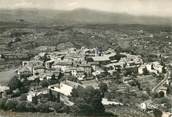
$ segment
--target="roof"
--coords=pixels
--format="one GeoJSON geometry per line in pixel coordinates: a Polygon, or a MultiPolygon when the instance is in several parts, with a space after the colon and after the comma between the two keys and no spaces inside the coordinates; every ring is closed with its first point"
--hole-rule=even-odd
{"type": "Polygon", "coordinates": [[[90,65],[98,65],[100,63],[96,62],[89,62],[90,65]]]}
{"type": "Polygon", "coordinates": [[[110,54],[106,54],[102,56],[96,56],[91,58],[95,61],[101,62],[102,61],[110,61],[110,57],[112,57],[116,55],[116,53],[112,53],[110,54]]]}
{"type": "Polygon", "coordinates": [[[48,88],[52,90],[60,93],[67,96],[70,96],[73,88],[77,88],[79,86],[84,87],[80,84],[75,82],[69,81],[68,80],[63,82],[62,82],[59,84],[52,85],[48,87],[48,88]]]}
{"type": "Polygon", "coordinates": [[[43,66],[36,66],[35,65],[34,70],[41,69],[47,69],[43,66]]]}
{"type": "Polygon", "coordinates": [[[161,64],[157,61],[155,61],[150,64],[159,65],[161,64]]]}
{"type": "Polygon", "coordinates": [[[54,60],[50,59],[52,60],[46,61],[46,63],[51,63],[56,61],[54,60]]]}
{"type": "Polygon", "coordinates": [[[109,61],[110,60],[108,56],[95,56],[97,57],[92,57],[93,61],[99,61],[97,62],[105,61],[109,61]]]}
{"type": "Polygon", "coordinates": [[[19,68],[19,72],[31,72],[29,68],[27,66],[23,66],[25,67],[19,68]]]}
{"type": "Polygon", "coordinates": [[[40,77],[37,76],[31,76],[26,79],[32,81],[40,77]]]}
{"type": "Polygon", "coordinates": [[[30,61],[22,61],[24,62],[28,62],[28,65],[31,66],[37,66],[42,64],[43,62],[39,60],[34,59],[30,61]]]}
{"type": "Polygon", "coordinates": [[[89,63],[87,64],[81,64],[78,66],[85,67],[91,67],[91,64],[89,63]]]}
{"type": "Polygon", "coordinates": [[[103,98],[102,100],[102,104],[105,105],[124,105],[122,103],[113,101],[109,101],[107,98],[103,98]]]}
{"type": "Polygon", "coordinates": [[[125,64],[125,62],[119,62],[115,63],[111,63],[104,66],[106,67],[115,66],[121,66],[125,64]]]}
{"type": "Polygon", "coordinates": [[[63,66],[68,65],[66,66],[70,65],[68,66],[72,65],[72,62],[57,62],[59,63],[55,63],[55,65],[65,65],[63,66]]]}
{"type": "Polygon", "coordinates": [[[85,80],[87,81],[82,81],[82,84],[85,88],[91,86],[96,89],[99,89],[98,82],[94,79],[92,80],[87,80],[89,81],[85,80]]]}
{"type": "MultiPolygon", "coordinates": [[[[82,84],[77,83],[72,81],[67,80],[60,83],[61,84],[65,84],[72,87],[76,87],[80,86],[83,87],[82,84]]],[[[59,83],[55,84],[50,86],[50,87],[54,86],[55,87],[59,87],[59,83]]]]}
{"type": "Polygon", "coordinates": [[[0,92],[2,92],[9,89],[9,87],[7,86],[1,86],[0,84],[0,92]]]}
{"type": "Polygon", "coordinates": [[[48,89],[42,89],[38,90],[30,91],[29,90],[28,95],[37,96],[41,95],[42,94],[48,94],[49,93],[48,89]]]}
{"type": "Polygon", "coordinates": [[[74,88],[74,87],[78,87],[79,86],[83,87],[81,84],[71,81],[68,80],[64,82],[66,84],[74,88]]]}

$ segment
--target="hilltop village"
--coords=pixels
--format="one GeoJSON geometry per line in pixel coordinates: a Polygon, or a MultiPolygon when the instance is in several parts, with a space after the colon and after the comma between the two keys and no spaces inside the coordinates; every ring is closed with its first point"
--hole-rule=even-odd
{"type": "Polygon", "coordinates": [[[59,112],[87,112],[85,113],[104,112],[108,108],[114,107],[117,108],[123,106],[130,107],[134,107],[141,111],[150,113],[157,109],[163,112],[171,112],[171,104],[169,103],[172,92],[171,89],[171,76],[170,67],[164,63],[162,55],[157,55],[155,61],[149,62],[144,61],[141,55],[135,55],[131,53],[121,52],[110,48],[106,50],[99,48],[87,48],[83,47],[79,49],[73,48],[58,51],[46,52],[42,52],[37,55],[28,61],[23,61],[21,66],[16,71],[16,76],[9,81],[7,86],[0,86],[1,94],[0,107],[1,109],[25,112],[25,111],[34,112],[50,112],[54,111],[59,112]],[[88,107],[92,107],[89,111],[88,107]]]}

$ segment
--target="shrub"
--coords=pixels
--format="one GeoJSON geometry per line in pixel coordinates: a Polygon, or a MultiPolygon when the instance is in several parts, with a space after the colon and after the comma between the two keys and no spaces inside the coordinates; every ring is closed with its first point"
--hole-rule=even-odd
{"type": "Polygon", "coordinates": [[[150,96],[153,98],[159,98],[159,94],[155,92],[151,92],[150,96]]]}
{"type": "Polygon", "coordinates": [[[21,112],[26,112],[27,111],[26,106],[27,102],[23,101],[23,102],[18,103],[16,107],[16,111],[21,112]]]}
{"type": "Polygon", "coordinates": [[[108,87],[106,83],[101,82],[99,85],[100,90],[104,97],[104,93],[108,91],[108,87]]]}
{"type": "Polygon", "coordinates": [[[29,103],[29,102],[25,105],[26,107],[27,112],[35,112],[36,111],[35,106],[33,103],[29,103]]]}
{"type": "Polygon", "coordinates": [[[143,69],[143,75],[148,75],[149,73],[149,72],[146,67],[143,69]]]}
{"type": "Polygon", "coordinates": [[[27,99],[27,94],[22,94],[20,97],[20,101],[26,101],[27,99]]]}
{"type": "Polygon", "coordinates": [[[63,109],[64,104],[62,103],[54,103],[52,107],[56,112],[63,112],[62,107],[63,109]]]}
{"type": "Polygon", "coordinates": [[[1,98],[0,101],[0,109],[5,109],[5,105],[7,100],[6,98],[1,98]]]}
{"type": "Polygon", "coordinates": [[[40,103],[42,104],[38,104],[36,107],[37,112],[43,112],[44,113],[49,112],[49,105],[48,104],[44,104],[40,103]]]}
{"type": "Polygon", "coordinates": [[[44,88],[49,86],[49,84],[47,80],[43,80],[42,82],[41,80],[41,86],[44,88]]]}
{"type": "Polygon", "coordinates": [[[16,90],[13,90],[12,94],[13,92],[12,96],[14,97],[17,97],[21,95],[21,91],[19,89],[14,89],[16,90]]]}
{"type": "Polygon", "coordinates": [[[102,100],[102,95],[100,90],[96,89],[92,88],[94,87],[81,88],[83,87],[78,87],[75,91],[75,93],[73,92],[70,94],[75,97],[75,101],[74,99],[75,107],[75,109],[73,109],[73,112],[76,113],[84,114],[88,114],[103,113],[105,111],[104,107],[101,102],[102,100]],[[74,96],[78,96],[76,97],[74,96]],[[75,110],[76,112],[74,112],[75,110]]]}
{"type": "Polygon", "coordinates": [[[14,89],[21,88],[22,87],[22,83],[21,82],[17,77],[18,76],[14,76],[8,83],[8,87],[9,86],[11,90],[16,90],[14,89]]]}
{"type": "Polygon", "coordinates": [[[156,109],[154,109],[153,112],[154,116],[157,117],[162,117],[162,112],[160,110],[156,109]]]}
{"type": "Polygon", "coordinates": [[[30,89],[30,87],[29,86],[25,86],[21,88],[20,89],[21,93],[28,93],[30,89]]]}
{"type": "Polygon", "coordinates": [[[16,106],[18,102],[15,100],[7,100],[5,105],[5,109],[8,110],[15,110],[16,106]]]}
{"type": "Polygon", "coordinates": [[[56,79],[50,79],[52,80],[48,80],[48,84],[51,85],[58,83],[58,80],[56,79]]]}
{"type": "Polygon", "coordinates": [[[94,112],[94,108],[91,104],[87,103],[83,100],[81,98],[79,99],[78,97],[77,102],[79,103],[75,105],[73,109],[74,114],[75,113],[84,114],[92,114],[94,112]]]}

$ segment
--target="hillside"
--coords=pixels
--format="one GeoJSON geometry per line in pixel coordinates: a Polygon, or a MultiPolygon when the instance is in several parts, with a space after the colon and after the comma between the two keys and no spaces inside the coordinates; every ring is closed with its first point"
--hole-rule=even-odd
{"type": "Polygon", "coordinates": [[[172,23],[172,18],[167,18],[151,16],[135,16],[127,14],[123,14],[106,12],[92,10],[86,9],[77,9],[70,11],[51,10],[47,10],[29,9],[25,9],[7,10],[1,9],[0,12],[0,21],[12,22],[17,21],[20,19],[24,20],[25,22],[34,23],[45,23],[52,24],[63,23],[67,24],[76,23],[85,24],[83,23],[96,24],[153,24],[164,25],[168,25],[172,23]]]}

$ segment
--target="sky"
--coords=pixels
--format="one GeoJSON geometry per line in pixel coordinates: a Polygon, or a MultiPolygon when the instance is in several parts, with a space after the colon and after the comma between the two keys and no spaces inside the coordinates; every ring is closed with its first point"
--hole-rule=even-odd
{"type": "Polygon", "coordinates": [[[121,13],[126,13],[134,15],[148,15],[159,16],[172,17],[172,0],[0,0],[0,8],[3,9],[10,9],[25,8],[29,8],[48,9],[67,10],[71,10],[79,8],[85,8],[98,10],[110,12],[121,13]]]}

